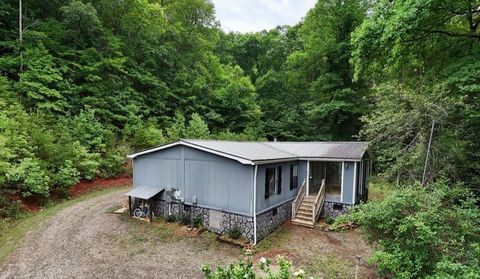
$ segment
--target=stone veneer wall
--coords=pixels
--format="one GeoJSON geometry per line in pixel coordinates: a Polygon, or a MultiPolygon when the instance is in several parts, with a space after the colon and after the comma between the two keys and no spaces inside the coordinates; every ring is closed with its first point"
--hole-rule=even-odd
{"type": "Polygon", "coordinates": [[[291,219],[292,211],[292,202],[290,201],[279,206],[257,215],[257,241],[259,241],[265,237],[272,232],[286,221],[291,219]]]}
{"type": "MultiPolygon", "coordinates": [[[[251,242],[254,241],[253,218],[251,217],[233,213],[217,211],[221,213],[221,228],[214,227],[210,225],[210,211],[214,211],[214,210],[197,206],[180,204],[181,203],[171,202],[171,214],[177,217],[186,214],[196,216],[201,216],[204,226],[211,231],[218,234],[223,234],[236,227],[240,228],[243,236],[251,242]]],[[[169,212],[168,208],[170,203],[160,200],[153,200],[153,206],[154,214],[157,216],[167,216],[169,212]]]]}
{"type": "Polygon", "coordinates": [[[324,204],[323,209],[320,215],[320,218],[332,217],[335,218],[339,216],[348,212],[351,207],[351,205],[337,203],[333,202],[329,202],[325,201],[324,204]],[[334,204],[336,204],[342,207],[341,209],[335,209],[333,208],[334,204]]]}
{"type": "MultiPolygon", "coordinates": [[[[191,215],[193,210],[193,216],[201,216],[204,226],[209,230],[218,234],[223,234],[236,227],[240,228],[244,237],[253,243],[254,239],[254,226],[253,217],[246,216],[227,212],[222,212],[221,228],[217,228],[210,226],[210,213],[211,209],[195,206],[186,205],[179,203],[171,202],[171,214],[177,217],[186,214],[191,215]]],[[[292,209],[292,202],[287,202],[277,207],[257,215],[257,242],[261,240],[267,236],[286,221],[291,219],[292,209]]],[[[320,218],[332,217],[335,218],[348,212],[351,207],[351,205],[325,201],[323,209],[320,218]],[[334,204],[342,205],[342,209],[333,209],[334,204]]],[[[155,216],[166,216],[169,214],[168,209],[168,203],[161,200],[153,200],[153,207],[155,216]]],[[[138,201],[134,199],[135,209],[138,205],[138,201]]]]}

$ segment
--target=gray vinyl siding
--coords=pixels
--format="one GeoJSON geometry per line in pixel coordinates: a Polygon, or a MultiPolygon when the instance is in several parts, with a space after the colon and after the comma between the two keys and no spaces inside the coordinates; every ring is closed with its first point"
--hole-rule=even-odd
{"type": "Polygon", "coordinates": [[[306,176],[307,165],[305,161],[292,161],[288,162],[285,162],[273,164],[259,165],[258,167],[257,180],[257,188],[256,195],[257,199],[256,206],[256,211],[257,213],[285,202],[291,200],[295,198],[300,188],[302,183],[306,176]],[[281,187],[282,189],[280,194],[274,194],[265,199],[265,176],[267,168],[275,168],[280,166],[282,167],[282,183],[281,187]],[[293,163],[298,165],[298,187],[290,191],[290,167],[293,163]]]}
{"type": "Polygon", "coordinates": [[[193,196],[197,197],[198,205],[208,207],[219,209],[242,214],[251,215],[253,208],[252,204],[253,200],[252,188],[253,178],[253,166],[249,165],[244,165],[235,161],[205,152],[185,147],[185,184],[184,191],[185,203],[191,204],[193,196]]]}
{"type": "Polygon", "coordinates": [[[301,187],[303,182],[305,181],[306,183],[307,175],[307,166],[308,162],[306,161],[298,161],[298,188],[300,188],[301,187]]]}
{"type": "Polygon", "coordinates": [[[241,164],[233,160],[184,146],[177,146],[137,157],[133,160],[134,186],[141,185],[164,187],[179,189],[181,197],[186,204],[192,204],[192,198],[196,197],[199,206],[252,216],[253,209],[253,166],[241,164]]]}
{"type": "Polygon", "coordinates": [[[182,176],[180,172],[182,166],[181,155],[182,149],[183,147],[178,146],[158,152],[148,154],[138,157],[133,160],[133,187],[140,186],[147,186],[172,188],[176,188],[180,185],[182,176]]]}
{"type": "Polygon", "coordinates": [[[344,162],[343,184],[343,186],[342,203],[349,204],[353,204],[354,189],[355,173],[355,162],[344,162]]]}

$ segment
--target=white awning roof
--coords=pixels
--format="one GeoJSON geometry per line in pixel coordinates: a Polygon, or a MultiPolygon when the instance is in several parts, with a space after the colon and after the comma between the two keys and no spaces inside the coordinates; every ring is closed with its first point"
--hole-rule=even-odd
{"type": "Polygon", "coordinates": [[[147,200],[151,198],[165,189],[165,187],[151,186],[137,186],[130,191],[125,195],[133,197],[147,200]]]}

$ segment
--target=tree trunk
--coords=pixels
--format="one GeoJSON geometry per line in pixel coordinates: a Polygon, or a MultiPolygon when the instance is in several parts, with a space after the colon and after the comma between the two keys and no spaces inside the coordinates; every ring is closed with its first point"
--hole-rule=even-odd
{"type": "Polygon", "coordinates": [[[19,72],[22,73],[24,68],[23,59],[23,15],[22,0],[19,0],[19,49],[20,63],[20,67],[19,72]]]}

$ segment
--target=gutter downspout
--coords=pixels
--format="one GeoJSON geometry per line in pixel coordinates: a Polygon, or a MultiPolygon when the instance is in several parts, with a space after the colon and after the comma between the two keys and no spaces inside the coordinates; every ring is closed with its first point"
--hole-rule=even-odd
{"type": "Polygon", "coordinates": [[[258,165],[255,165],[254,173],[253,190],[253,210],[254,234],[254,241],[253,245],[256,245],[257,241],[257,225],[256,206],[256,197],[257,183],[257,179],[258,165]]]}

